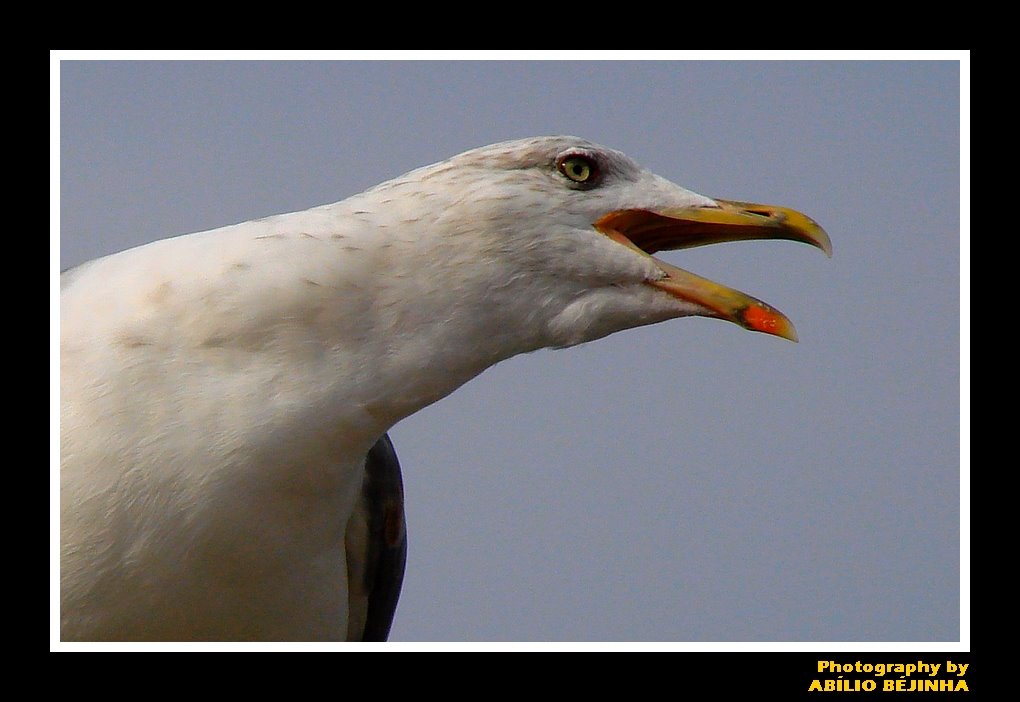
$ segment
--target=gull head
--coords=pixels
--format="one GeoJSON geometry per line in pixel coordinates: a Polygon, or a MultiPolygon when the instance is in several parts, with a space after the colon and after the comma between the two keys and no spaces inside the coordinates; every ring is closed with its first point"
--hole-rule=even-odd
{"type": "Polygon", "coordinates": [[[807,216],[789,208],[709,198],[681,187],[649,171],[624,154],[577,137],[557,136],[509,141],[472,150],[389,181],[345,202],[358,213],[372,213],[415,233],[402,241],[415,249],[392,266],[394,277],[429,277],[439,288],[432,291],[459,300],[465,307],[483,303],[497,335],[506,329],[529,330],[517,336],[527,347],[568,346],[596,339],[616,331],[685,316],[719,317],[748,329],[797,340],[791,321],[764,302],[654,258],[656,251],[747,239],[785,239],[807,243],[831,254],[831,245],[825,231],[807,216]]]}

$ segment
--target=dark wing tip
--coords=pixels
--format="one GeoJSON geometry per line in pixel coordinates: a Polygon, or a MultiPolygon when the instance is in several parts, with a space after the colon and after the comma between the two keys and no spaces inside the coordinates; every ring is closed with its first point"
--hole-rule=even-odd
{"type": "Polygon", "coordinates": [[[405,567],[407,549],[403,490],[400,466],[389,435],[384,435],[369,451],[366,458],[363,497],[367,502],[369,518],[369,562],[365,572],[366,584],[369,594],[368,608],[362,641],[387,641],[401,589],[405,567]]]}

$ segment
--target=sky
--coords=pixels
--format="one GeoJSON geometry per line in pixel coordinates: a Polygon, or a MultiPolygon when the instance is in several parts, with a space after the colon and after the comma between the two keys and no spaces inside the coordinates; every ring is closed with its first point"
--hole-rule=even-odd
{"type": "Polygon", "coordinates": [[[59,62],[59,263],[59,269],[155,240],[340,200],[394,176],[480,145],[534,135],[574,134],[622,151],[660,175],[703,195],[796,207],[822,224],[833,239],[834,257],[792,242],[739,242],[658,254],[672,263],[766,300],[794,320],[801,340],[795,344],[715,320],[688,318],[631,330],[571,349],[530,353],[498,364],[446,398],[397,424],[390,433],[403,466],[409,542],[407,573],[390,640],[408,642],[950,642],[961,640],[961,64],[952,60],[755,61],[354,61],[64,60],[59,62]]]}

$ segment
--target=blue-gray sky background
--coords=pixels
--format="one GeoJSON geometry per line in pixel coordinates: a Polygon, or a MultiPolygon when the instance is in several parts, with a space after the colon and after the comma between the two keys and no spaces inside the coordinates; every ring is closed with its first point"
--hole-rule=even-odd
{"type": "Polygon", "coordinates": [[[407,575],[391,638],[400,641],[956,641],[960,640],[960,64],[955,61],[252,62],[62,61],[60,65],[60,267],[151,241],[339,200],[391,177],[479,145],[537,134],[575,134],[621,150],[661,175],[705,195],[793,206],[818,220],[833,237],[835,256],[790,242],[744,242],[663,254],[671,262],[771,302],[794,320],[802,341],[793,344],[714,320],[686,319],[625,332],[575,349],[527,354],[494,367],[449,397],[400,423],[390,432],[404,468],[409,540],[407,575]]]}

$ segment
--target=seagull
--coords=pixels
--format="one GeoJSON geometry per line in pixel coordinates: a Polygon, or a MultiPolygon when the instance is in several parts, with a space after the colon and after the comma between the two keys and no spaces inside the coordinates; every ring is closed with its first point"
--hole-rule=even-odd
{"type": "Polygon", "coordinates": [[[446,396],[496,362],[537,349],[570,347],[630,328],[687,316],[715,317],[761,333],[797,340],[790,319],[766,303],[654,258],[657,251],[746,239],[784,239],[809,244],[831,255],[830,239],[818,223],[790,208],[703,197],[656,175],[620,152],[571,135],[514,140],[475,149],[393,179],[340,202],[150,243],[77,266],[61,276],[61,488],[60,632],[64,641],[383,641],[389,633],[401,586],[407,549],[401,470],[387,433],[398,421],[446,396]]]}

